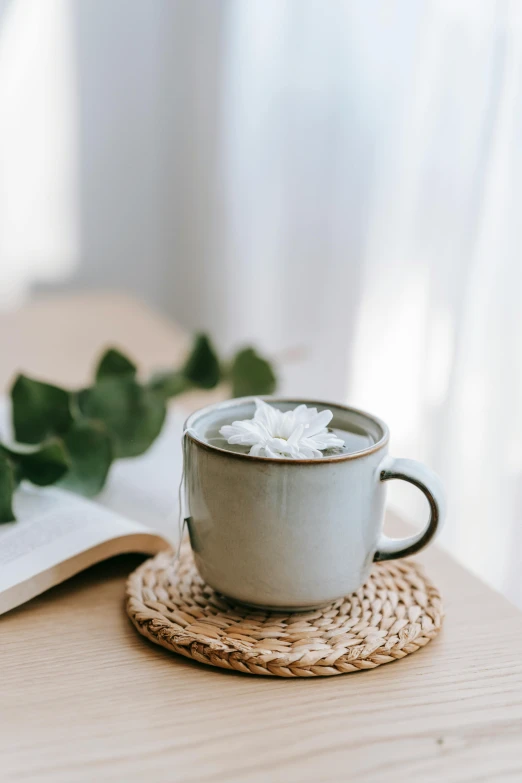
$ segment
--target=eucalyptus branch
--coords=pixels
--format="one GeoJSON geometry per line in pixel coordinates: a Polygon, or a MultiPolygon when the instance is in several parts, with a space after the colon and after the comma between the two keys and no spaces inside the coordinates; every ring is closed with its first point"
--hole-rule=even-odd
{"type": "Polygon", "coordinates": [[[232,396],[273,393],[277,384],[272,365],[250,348],[240,350],[229,364],[221,363],[207,335],[198,335],[183,367],[156,373],[143,383],[139,381],[136,363],[115,348],[108,348],[99,359],[92,386],[83,389],[69,390],[21,375],[16,378],[11,390],[13,432],[16,442],[12,445],[0,443],[0,523],[14,520],[13,493],[21,481],[26,480],[38,486],[55,484],[86,496],[95,496],[105,485],[112,462],[119,458],[138,456],[149,448],[161,431],[165,420],[168,399],[194,388],[210,390],[222,382],[230,383],[232,396]]]}

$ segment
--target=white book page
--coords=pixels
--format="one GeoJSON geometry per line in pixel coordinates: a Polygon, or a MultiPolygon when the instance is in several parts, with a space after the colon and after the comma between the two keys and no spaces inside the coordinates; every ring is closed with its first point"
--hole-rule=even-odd
{"type": "Polygon", "coordinates": [[[179,519],[179,488],[182,471],[182,448],[181,441],[186,413],[174,407],[170,407],[162,432],[148,451],[139,457],[117,460],[112,464],[106,488],[95,498],[96,502],[120,514],[157,530],[170,539],[177,540],[179,519]]]}
{"type": "Polygon", "coordinates": [[[13,507],[18,521],[0,525],[0,613],[7,611],[37,595],[96,562],[122,552],[143,552],[153,554],[169,545],[164,537],[139,523],[127,519],[93,502],[56,488],[39,489],[23,485],[16,493],[13,507]]]}
{"type": "MultiPolygon", "coordinates": [[[[100,496],[89,500],[57,487],[37,488],[25,483],[16,491],[13,505],[17,521],[0,525],[0,613],[17,606],[92,564],[115,554],[132,551],[152,554],[178,541],[178,492],[182,466],[181,439],[184,415],[171,409],[161,434],[149,451],[140,457],[116,461],[111,467],[108,483],[100,496]]],[[[8,403],[4,400],[0,414],[2,435],[9,433],[8,403]]]]}

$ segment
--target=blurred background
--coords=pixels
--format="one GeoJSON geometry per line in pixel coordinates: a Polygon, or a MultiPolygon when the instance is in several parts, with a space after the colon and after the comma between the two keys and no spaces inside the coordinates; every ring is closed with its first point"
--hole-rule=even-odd
{"type": "MultiPolygon", "coordinates": [[[[522,219],[522,2],[505,0],[30,0],[0,0],[0,309],[13,309],[50,292],[115,289],[136,295],[189,330],[207,330],[223,351],[248,342],[280,361],[282,392],[348,402],[381,415],[391,425],[393,454],[423,459],[440,473],[448,490],[450,516],[441,543],[462,562],[522,607],[522,579],[519,566],[522,543],[522,219]]],[[[417,515],[415,490],[393,486],[391,498],[409,516],[417,515]]]]}

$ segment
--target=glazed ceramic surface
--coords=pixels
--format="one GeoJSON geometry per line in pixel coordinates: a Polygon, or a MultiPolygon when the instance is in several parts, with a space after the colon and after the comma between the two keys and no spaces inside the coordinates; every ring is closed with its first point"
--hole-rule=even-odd
{"type": "Polygon", "coordinates": [[[388,455],[389,434],[386,425],[375,417],[352,408],[309,400],[264,399],[284,411],[301,404],[333,411],[332,427],[348,429],[354,426],[367,430],[375,443],[362,451],[314,460],[272,459],[231,452],[205,443],[205,434],[231,412],[236,420],[252,418],[255,409],[254,398],[243,398],[207,407],[193,414],[186,422],[185,459],[186,494],[190,516],[187,521],[195,561],[202,578],[218,592],[244,603],[269,609],[296,610],[320,606],[352,592],[364,583],[374,560],[392,559],[417,552],[431,540],[443,519],[443,493],[437,475],[420,463],[405,459],[394,459],[388,455]],[[389,539],[382,532],[387,479],[400,478],[417,486],[428,498],[430,517],[425,529],[406,540],[389,539]]]}

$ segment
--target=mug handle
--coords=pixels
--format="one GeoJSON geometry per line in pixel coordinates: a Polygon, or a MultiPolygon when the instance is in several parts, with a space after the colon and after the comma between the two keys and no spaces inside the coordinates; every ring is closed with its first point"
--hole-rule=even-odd
{"type": "Polygon", "coordinates": [[[423,549],[431,540],[442,525],[445,514],[445,503],[444,492],[439,477],[430,469],[421,463],[411,459],[395,458],[387,456],[380,465],[380,480],[400,479],[412,484],[420,489],[427,499],[430,507],[430,517],[426,526],[418,533],[402,539],[393,539],[381,534],[373,561],[390,560],[409,556],[423,549]]]}

